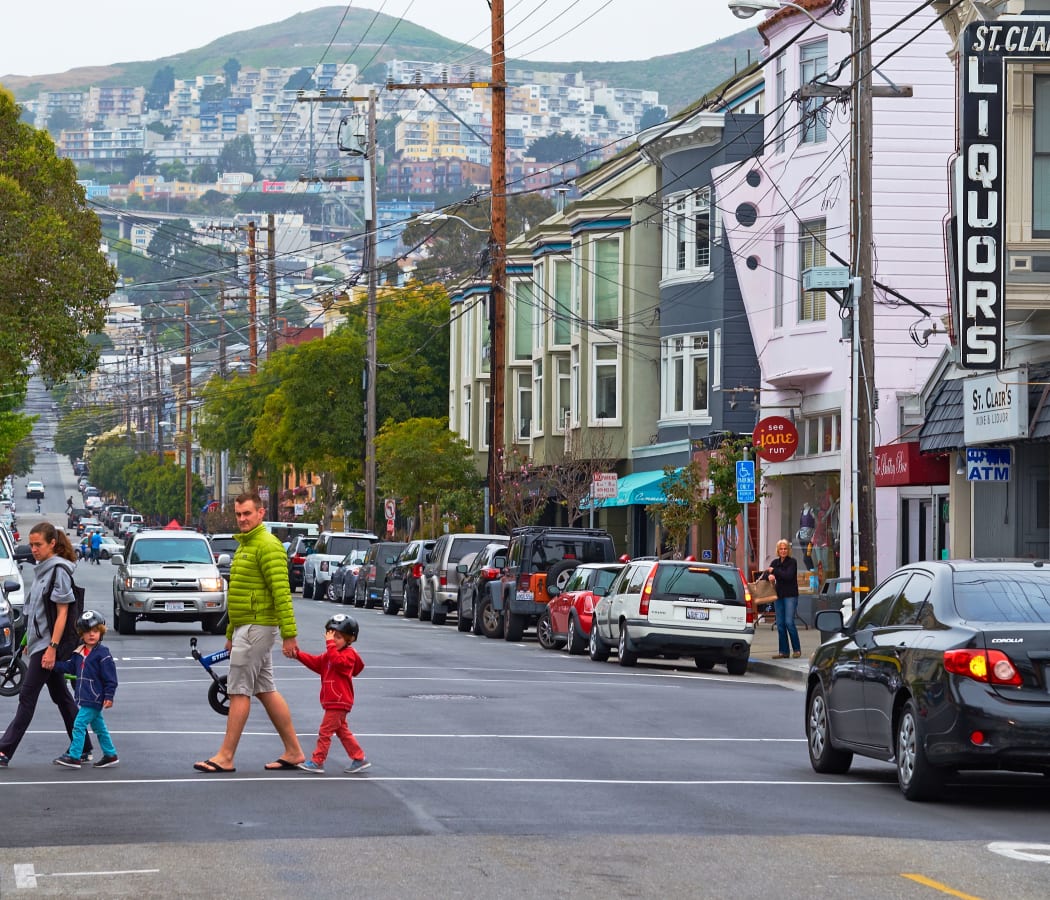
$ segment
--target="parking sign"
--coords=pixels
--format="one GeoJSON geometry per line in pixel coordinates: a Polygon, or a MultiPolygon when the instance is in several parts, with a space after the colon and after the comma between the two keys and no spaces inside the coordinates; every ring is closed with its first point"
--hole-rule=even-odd
{"type": "Polygon", "coordinates": [[[755,470],[755,464],[753,460],[741,460],[736,462],[736,480],[737,502],[741,504],[748,503],[754,503],[756,499],[755,470]]]}

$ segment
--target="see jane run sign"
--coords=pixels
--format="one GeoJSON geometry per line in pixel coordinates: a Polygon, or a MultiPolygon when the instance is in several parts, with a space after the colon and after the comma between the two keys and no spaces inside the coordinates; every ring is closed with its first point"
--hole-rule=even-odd
{"type": "Polygon", "coordinates": [[[789,419],[779,416],[769,416],[760,420],[754,428],[752,442],[758,456],[768,462],[781,462],[790,459],[798,448],[798,433],[796,427],[789,419]]]}
{"type": "Polygon", "coordinates": [[[1050,59],[1050,17],[1000,17],[996,22],[974,22],[964,30],[960,53],[961,154],[956,169],[957,259],[960,366],[968,370],[999,370],[1004,360],[1005,305],[1004,136],[1006,127],[1005,72],[1007,63],[1050,59]]]}

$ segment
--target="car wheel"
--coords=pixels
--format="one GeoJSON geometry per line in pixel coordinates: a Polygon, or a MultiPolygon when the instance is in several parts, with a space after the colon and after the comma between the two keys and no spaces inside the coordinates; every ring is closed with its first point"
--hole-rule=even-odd
{"type": "Polygon", "coordinates": [[[521,640],[525,629],[525,616],[506,610],[503,617],[504,627],[504,640],[508,642],[517,642],[521,640]]]}
{"type": "Polygon", "coordinates": [[[604,662],[608,659],[610,651],[608,647],[597,632],[597,626],[593,621],[588,643],[588,653],[590,660],[598,662],[604,662]]]}
{"type": "Polygon", "coordinates": [[[480,611],[479,602],[476,593],[472,596],[472,602],[471,607],[472,611],[471,618],[471,631],[475,636],[479,636],[483,634],[482,621],[480,617],[480,611]]]}
{"type": "Polygon", "coordinates": [[[540,645],[543,649],[552,650],[557,649],[560,642],[555,639],[552,627],[549,610],[541,614],[537,623],[537,638],[540,645]]]}
{"type": "Polygon", "coordinates": [[[420,596],[418,603],[418,617],[420,621],[430,621],[432,614],[432,606],[424,607],[423,598],[425,594],[425,589],[420,588],[419,594],[420,596]]]}
{"type": "Polygon", "coordinates": [[[620,665],[626,667],[633,666],[637,663],[638,656],[637,652],[630,649],[630,639],[626,623],[620,625],[620,630],[618,648],[618,660],[620,665]]]}
{"type": "Polygon", "coordinates": [[[440,626],[440,625],[444,625],[447,619],[447,612],[439,612],[433,609],[430,616],[432,624],[440,626]]]}
{"type": "Polygon", "coordinates": [[[398,608],[393,602],[389,586],[384,584],[382,599],[382,608],[385,615],[394,616],[398,613],[398,608]]]}
{"type": "Polygon", "coordinates": [[[119,634],[124,635],[131,635],[135,634],[136,628],[136,622],[134,614],[130,614],[119,608],[116,611],[116,627],[119,634]]]}
{"type": "Polygon", "coordinates": [[[921,727],[914,701],[909,700],[902,711],[897,731],[897,742],[896,751],[898,782],[901,791],[907,799],[915,801],[928,799],[936,795],[943,786],[944,772],[931,765],[927,758],[921,733],[921,727]]]}
{"type": "Polygon", "coordinates": [[[333,581],[328,581],[323,590],[323,599],[332,603],[342,603],[342,597],[336,595],[336,589],[333,581]]]}
{"type": "Polygon", "coordinates": [[[404,590],[404,618],[420,618],[420,604],[418,592],[413,592],[411,585],[406,583],[404,590]]]}
{"type": "Polygon", "coordinates": [[[570,614],[567,630],[567,634],[566,649],[570,655],[578,655],[583,653],[587,648],[587,639],[581,634],[579,624],[574,614],[570,614]]]}
{"type": "Polygon", "coordinates": [[[479,616],[482,634],[487,638],[492,639],[496,639],[502,636],[503,632],[503,624],[501,612],[496,610],[491,597],[487,597],[480,605],[479,616]]]}
{"type": "Polygon", "coordinates": [[[213,635],[225,635],[228,623],[227,612],[206,615],[202,621],[202,629],[205,633],[213,635]]]}
{"type": "Polygon", "coordinates": [[[374,601],[371,600],[371,593],[366,583],[363,588],[359,587],[355,588],[353,600],[353,604],[355,608],[365,608],[370,609],[374,607],[374,601]]]}
{"type": "MultiPolygon", "coordinates": [[[[713,660],[705,657],[695,657],[694,662],[698,670],[705,672],[713,670],[715,663],[713,660]]],[[[728,661],[727,663],[727,669],[728,667],[728,661]]]]}
{"type": "Polygon", "coordinates": [[[461,597],[457,597],[457,630],[462,633],[470,631],[473,622],[465,616],[461,597]]]}
{"type": "Polygon", "coordinates": [[[807,703],[806,732],[811,767],[818,773],[831,774],[844,774],[849,770],[853,757],[853,752],[839,750],[833,747],[829,714],[824,688],[818,683],[811,692],[807,703]]]}
{"type": "Polygon", "coordinates": [[[741,676],[747,673],[749,660],[748,657],[734,657],[726,660],[725,663],[728,674],[736,676],[741,676]]]}
{"type": "Polygon", "coordinates": [[[302,589],[302,595],[304,599],[312,599],[314,592],[314,583],[308,580],[304,577],[302,589]]]}
{"type": "Polygon", "coordinates": [[[579,562],[575,560],[562,560],[552,564],[548,570],[546,584],[548,587],[557,586],[562,592],[573,571],[579,566],[579,562]]]}

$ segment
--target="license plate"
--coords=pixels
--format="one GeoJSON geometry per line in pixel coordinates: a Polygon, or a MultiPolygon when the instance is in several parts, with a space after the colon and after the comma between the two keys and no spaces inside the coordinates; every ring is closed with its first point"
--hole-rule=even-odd
{"type": "Polygon", "coordinates": [[[523,601],[533,601],[534,597],[532,591],[522,591],[518,590],[520,591],[516,591],[516,599],[523,601]]]}
{"type": "Polygon", "coordinates": [[[708,621],[710,616],[709,610],[705,608],[686,608],[686,619],[699,620],[708,621]]]}
{"type": "Polygon", "coordinates": [[[164,604],[165,611],[176,612],[184,612],[184,601],[166,601],[164,604]]]}

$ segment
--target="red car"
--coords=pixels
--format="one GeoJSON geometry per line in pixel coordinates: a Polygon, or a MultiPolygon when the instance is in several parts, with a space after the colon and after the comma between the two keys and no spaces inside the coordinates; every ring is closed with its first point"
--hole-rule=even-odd
{"type": "Polygon", "coordinates": [[[538,642],[546,649],[556,649],[564,645],[570,654],[580,654],[586,651],[591,628],[593,608],[599,598],[604,596],[609,587],[624,567],[624,562],[581,564],[572,572],[563,590],[550,586],[548,592],[557,592],[548,605],[537,626],[538,642]]]}

